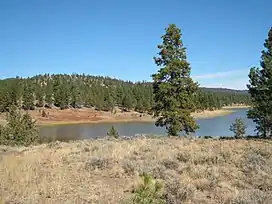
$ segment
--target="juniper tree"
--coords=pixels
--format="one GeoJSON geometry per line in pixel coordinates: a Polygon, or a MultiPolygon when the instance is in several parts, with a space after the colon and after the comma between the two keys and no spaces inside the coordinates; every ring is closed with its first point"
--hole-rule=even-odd
{"type": "Polygon", "coordinates": [[[254,67],[250,68],[249,79],[250,84],[247,85],[252,101],[252,108],[248,112],[248,118],[252,119],[256,124],[256,131],[259,136],[264,137],[272,137],[272,26],[269,32],[268,37],[265,41],[264,45],[264,49],[261,56],[261,68],[254,67]]]}
{"type": "Polygon", "coordinates": [[[154,57],[155,62],[159,69],[157,73],[152,75],[153,81],[154,103],[153,112],[154,110],[154,117],[157,117],[156,126],[166,127],[169,135],[177,136],[182,130],[187,134],[195,131],[198,127],[194,119],[190,114],[195,111],[195,106],[193,98],[198,88],[198,84],[194,82],[190,76],[191,69],[186,57],[186,51],[181,38],[182,37],[181,30],[171,23],[162,37],[163,43],[157,46],[160,50],[159,57],[154,57]]]}

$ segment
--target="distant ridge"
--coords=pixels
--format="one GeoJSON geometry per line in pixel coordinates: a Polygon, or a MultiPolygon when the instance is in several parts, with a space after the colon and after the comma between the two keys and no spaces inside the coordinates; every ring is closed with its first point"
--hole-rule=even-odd
{"type": "MultiPolygon", "coordinates": [[[[89,76],[93,78],[98,79],[105,78],[110,80],[119,81],[124,83],[135,84],[139,83],[148,84],[152,84],[152,82],[150,81],[138,81],[134,82],[129,80],[125,80],[113,77],[107,76],[94,75],[86,74],[78,74],[75,73],[71,74],[41,74],[33,76],[25,77],[15,76],[17,77],[0,78],[0,82],[2,80],[10,80],[18,78],[27,79],[25,78],[36,79],[43,76],[52,76],[56,75],[65,76],[78,75],[89,76]]],[[[203,90],[212,92],[231,93],[248,94],[248,90],[244,89],[244,90],[237,89],[223,88],[217,88],[215,87],[213,88],[201,86],[199,88],[203,90]]]]}
{"type": "Polygon", "coordinates": [[[231,89],[227,88],[214,88],[204,87],[200,87],[200,89],[213,92],[220,92],[233,93],[233,92],[241,94],[248,94],[248,90],[231,89]]]}

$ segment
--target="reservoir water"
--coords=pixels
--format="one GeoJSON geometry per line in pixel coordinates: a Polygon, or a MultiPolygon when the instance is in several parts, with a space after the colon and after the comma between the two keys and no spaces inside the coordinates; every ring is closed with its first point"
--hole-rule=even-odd
{"type": "MultiPolygon", "coordinates": [[[[82,124],[63,125],[49,126],[39,127],[40,134],[44,137],[50,138],[54,140],[73,140],[103,137],[106,135],[112,125],[115,127],[121,136],[133,136],[137,134],[152,134],[161,135],[166,134],[165,128],[156,127],[153,122],[119,122],[115,123],[104,123],[82,124]]],[[[200,127],[194,135],[199,136],[232,136],[233,134],[229,129],[230,124],[237,118],[240,117],[244,121],[247,126],[247,134],[252,135],[254,134],[255,125],[252,120],[246,118],[246,113],[248,109],[244,108],[242,109],[235,109],[235,112],[228,115],[205,119],[198,119],[197,122],[200,127]]]]}

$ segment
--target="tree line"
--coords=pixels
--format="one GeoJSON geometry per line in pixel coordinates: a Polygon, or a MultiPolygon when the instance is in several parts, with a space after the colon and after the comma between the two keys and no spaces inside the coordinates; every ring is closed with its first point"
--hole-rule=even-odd
{"type": "MultiPolygon", "coordinates": [[[[139,112],[152,112],[152,107],[154,103],[153,84],[149,82],[134,82],[120,80],[108,77],[95,76],[75,74],[55,74],[51,75],[47,74],[27,78],[18,77],[14,78],[0,80],[0,111],[4,112],[8,111],[9,107],[14,105],[25,110],[33,110],[40,107],[51,108],[56,107],[61,109],[74,108],[93,107],[98,110],[107,111],[111,111],[116,105],[125,111],[131,110],[135,110],[139,112]]],[[[198,110],[210,110],[219,109],[225,106],[236,104],[250,104],[250,98],[248,93],[234,90],[200,88],[192,100],[194,101],[193,106],[198,110]]]]}

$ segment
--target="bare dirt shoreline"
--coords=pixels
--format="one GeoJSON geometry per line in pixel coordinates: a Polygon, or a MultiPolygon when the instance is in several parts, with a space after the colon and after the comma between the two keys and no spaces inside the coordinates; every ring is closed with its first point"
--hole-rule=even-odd
{"type": "Polygon", "coordinates": [[[193,204],[204,203],[210,203],[214,204],[229,203],[235,204],[242,203],[269,203],[272,198],[272,141],[199,139],[169,138],[144,138],[132,140],[91,140],[75,141],[67,143],[57,142],[30,147],[21,147],[13,148],[0,146],[0,202],[7,203],[65,203],[69,204],[80,203],[108,203],[115,204],[120,203],[124,199],[133,196],[131,191],[141,181],[139,175],[144,172],[150,172],[154,178],[161,182],[164,186],[163,190],[166,196],[166,203],[189,203],[193,204]]]}
{"type": "MultiPolygon", "coordinates": [[[[48,125],[63,125],[68,124],[89,123],[94,123],[117,122],[151,122],[155,121],[153,117],[145,113],[140,113],[132,111],[130,112],[122,112],[117,108],[115,114],[108,112],[97,111],[93,109],[89,108],[85,108],[81,109],[69,109],[65,110],[53,109],[44,109],[47,116],[42,118],[42,109],[34,110],[29,112],[33,118],[37,121],[37,125],[41,126],[48,125]]],[[[219,110],[210,111],[206,110],[202,112],[193,113],[192,116],[198,119],[205,118],[210,118],[227,115],[236,111],[232,109],[241,108],[246,108],[249,106],[228,106],[230,107],[225,107],[219,110]]],[[[5,122],[3,113],[0,118],[0,124],[4,124],[5,122]]]]}

